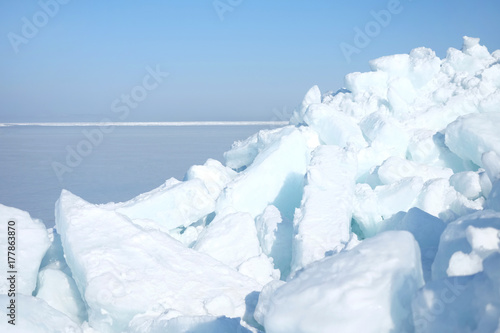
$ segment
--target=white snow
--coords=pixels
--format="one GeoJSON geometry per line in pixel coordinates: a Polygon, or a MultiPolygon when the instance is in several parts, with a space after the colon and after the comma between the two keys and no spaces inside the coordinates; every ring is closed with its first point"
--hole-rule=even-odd
{"type": "Polygon", "coordinates": [[[236,213],[218,214],[212,222],[202,232],[193,248],[198,251],[207,254],[225,264],[254,279],[263,285],[275,278],[279,278],[279,272],[274,270],[272,260],[262,253],[254,220],[248,213],[236,213]]]}
{"type": "Polygon", "coordinates": [[[262,214],[256,217],[255,221],[259,239],[262,250],[268,257],[273,258],[274,267],[279,269],[281,278],[284,279],[289,275],[292,255],[292,242],[294,231],[293,222],[285,218],[283,219],[279,210],[275,206],[271,205],[266,208],[262,214]]]}
{"type": "Polygon", "coordinates": [[[500,155],[500,138],[498,134],[500,126],[500,113],[484,113],[480,114],[472,114],[461,117],[446,127],[446,145],[456,154],[463,159],[472,161],[479,166],[484,166],[481,160],[482,154],[493,150],[497,155],[500,155]]]}
{"type": "Polygon", "coordinates": [[[483,271],[482,263],[487,257],[495,253],[500,253],[500,213],[492,211],[482,211],[467,215],[462,217],[448,225],[441,236],[439,247],[435,260],[432,266],[432,273],[433,279],[437,279],[454,276],[471,275],[483,271]]]}
{"type": "Polygon", "coordinates": [[[447,226],[442,220],[423,211],[417,208],[412,208],[406,213],[401,212],[389,219],[384,221],[381,227],[381,231],[394,230],[404,230],[412,233],[419,246],[421,252],[422,268],[425,280],[428,281],[431,279],[431,267],[437,252],[441,235],[447,226]]]}
{"type": "Polygon", "coordinates": [[[500,331],[500,254],[489,256],[483,263],[484,267],[483,272],[471,276],[451,277],[430,282],[419,291],[415,297],[412,305],[415,328],[415,332],[419,333],[496,332],[500,331]]]}
{"type": "Polygon", "coordinates": [[[75,322],[81,324],[87,319],[87,312],[76,285],[73,279],[60,269],[50,267],[46,267],[41,270],[38,276],[38,285],[36,295],[36,297],[45,300],[50,306],[66,315],[75,322]]]}
{"type": "Polygon", "coordinates": [[[230,181],[236,176],[236,172],[229,168],[222,165],[218,160],[208,159],[204,165],[196,165],[191,167],[186,173],[185,180],[198,179],[202,180],[210,195],[214,200],[216,200],[229,181],[230,181]]]}
{"type": "Polygon", "coordinates": [[[264,316],[259,314],[259,319],[268,332],[276,333],[281,332],[384,332],[409,330],[412,326],[410,305],[414,292],[423,285],[419,248],[412,235],[405,231],[389,231],[364,241],[352,250],[316,262],[308,266],[290,281],[276,290],[271,297],[263,297],[262,301],[268,305],[259,304],[257,308],[267,310],[264,316]]]}
{"type": "Polygon", "coordinates": [[[88,203],[67,191],[63,191],[56,207],[56,224],[60,233],[67,261],[81,295],[84,295],[88,308],[90,325],[101,332],[121,331],[126,328],[130,320],[136,315],[155,308],[171,309],[185,315],[206,315],[240,317],[245,313],[245,297],[253,291],[260,290],[260,284],[209,256],[186,247],[166,234],[155,230],[145,230],[123,215],[88,203]]]}
{"type": "Polygon", "coordinates": [[[300,208],[296,210],[294,222],[296,233],[293,240],[293,246],[291,270],[293,273],[309,264],[322,258],[327,254],[332,254],[340,252],[350,240],[350,227],[353,209],[354,187],[357,165],[355,153],[336,146],[323,145],[313,151],[312,158],[307,171],[306,183],[300,208]]]}
{"type": "Polygon", "coordinates": [[[480,195],[482,190],[480,182],[480,177],[478,173],[470,171],[463,172],[457,173],[452,175],[450,179],[450,184],[454,187],[456,191],[462,194],[467,198],[472,200],[478,198],[480,195]]]}
{"type": "Polygon", "coordinates": [[[244,333],[251,333],[253,332],[241,325],[239,320],[234,318],[206,316],[183,316],[172,318],[167,317],[169,316],[160,316],[158,317],[146,322],[133,322],[128,332],[135,333],[162,333],[166,332],[171,333],[244,333]]]}
{"type": "Polygon", "coordinates": [[[16,271],[16,286],[15,291],[22,294],[29,295],[35,290],[38,272],[42,260],[51,243],[50,242],[47,231],[43,223],[37,219],[32,219],[29,213],[15,208],[5,206],[0,204],[0,216],[2,227],[0,231],[0,250],[3,255],[2,264],[2,270],[0,282],[0,294],[8,294],[11,283],[6,279],[10,275],[7,271],[16,271]],[[14,266],[9,267],[8,261],[8,257],[14,258],[12,262],[14,266]],[[8,224],[9,220],[15,222],[12,226],[8,224]],[[8,229],[9,225],[13,229],[8,229]]]}
{"type": "MultiPolygon", "coordinates": [[[[6,321],[10,317],[5,316],[5,311],[0,322],[0,331],[4,333],[16,333],[20,332],[33,333],[52,333],[56,332],[67,333],[81,333],[83,332],[79,324],[73,321],[67,316],[49,305],[43,299],[21,294],[16,295],[16,316],[15,325],[11,325],[6,321]]],[[[11,298],[6,295],[0,295],[0,303],[3,307],[8,304],[11,298]]]]}
{"type": "Polygon", "coordinates": [[[161,186],[147,193],[142,194],[126,202],[113,205],[108,205],[108,207],[132,219],[145,219],[153,221],[162,230],[166,231],[174,229],[178,227],[186,227],[197,221],[215,210],[215,201],[213,197],[215,189],[212,189],[212,194],[207,188],[204,181],[198,178],[194,178],[183,182],[179,182],[175,179],[171,179],[161,186]]]}

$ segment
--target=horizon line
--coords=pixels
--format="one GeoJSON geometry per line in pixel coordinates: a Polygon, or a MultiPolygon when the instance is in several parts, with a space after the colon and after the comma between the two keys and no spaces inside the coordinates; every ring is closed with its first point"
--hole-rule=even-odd
{"type": "Polygon", "coordinates": [[[27,126],[59,127],[88,127],[92,126],[95,127],[104,126],[102,127],[111,126],[236,126],[269,125],[286,125],[290,123],[287,121],[178,121],[174,122],[46,122],[24,123],[0,123],[0,127],[27,126]]]}

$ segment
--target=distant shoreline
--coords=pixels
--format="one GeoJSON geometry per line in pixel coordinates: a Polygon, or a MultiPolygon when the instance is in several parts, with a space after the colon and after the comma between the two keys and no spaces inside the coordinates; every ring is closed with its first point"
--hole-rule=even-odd
{"type": "Polygon", "coordinates": [[[71,122],[73,123],[65,122],[48,122],[26,123],[0,123],[0,127],[27,126],[58,127],[78,127],[121,126],[258,126],[262,125],[277,126],[287,125],[289,121],[186,121],[184,122],[71,122]]]}

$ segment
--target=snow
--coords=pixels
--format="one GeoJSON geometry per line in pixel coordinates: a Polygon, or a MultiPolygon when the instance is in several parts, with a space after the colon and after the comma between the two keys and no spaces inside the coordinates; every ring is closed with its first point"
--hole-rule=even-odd
{"type": "Polygon", "coordinates": [[[457,173],[452,175],[450,179],[450,184],[454,187],[456,191],[464,195],[468,199],[472,199],[472,200],[476,199],[480,196],[482,189],[481,187],[479,174],[476,172],[469,171],[457,173]]]}
{"type": "Polygon", "coordinates": [[[431,279],[431,267],[437,252],[441,235],[446,227],[445,223],[440,219],[425,212],[417,208],[412,208],[406,213],[402,212],[395,215],[391,218],[384,221],[381,227],[381,231],[394,230],[404,230],[412,233],[419,246],[421,252],[422,268],[424,277],[427,282],[431,279]]]}
{"type": "MultiPolygon", "coordinates": [[[[94,205],[64,189],[55,207],[56,229],[46,229],[42,222],[18,209],[0,205],[0,215],[5,223],[14,219],[17,230],[17,293],[19,329],[29,332],[269,332],[500,332],[500,111],[500,50],[492,53],[475,38],[465,37],[462,50],[450,48],[444,60],[424,46],[405,54],[387,56],[370,61],[371,72],[347,74],[344,89],[323,94],[317,85],[311,88],[293,114],[288,126],[263,130],[234,144],[224,155],[224,163],[212,159],[188,169],[182,181],[172,178],[159,187],[125,201],[94,205]]],[[[8,280],[2,276],[0,300],[7,305],[8,280]]],[[[7,253],[7,228],[2,228],[0,246],[7,253]]],[[[1,332],[14,331],[4,320],[0,325],[1,332]]]]}
{"type": "Polygon", "coordinates": [[[185,180],[198,179],[202,180],[210,195],[215,201],[230,180],[231,181],[236,175],[236,171],[235,173],[231,168],[223,166],[219,161],[212,159],[208,159],[204,165],[196,165],[191,167],[187,172],[185,176],[185,180]]]}
{"type": "Polygon", "coordinates": [[[384,161],[377,171],[378,176],[382,184],[386,185],[394,183],[408,177],[420,177],[425,182],[431,179],[439,178],[443,178],[447,179],[453,175],[453,171],[450,169],[424,165],[398,157],[393,156],[384,161]]]}
{"type": "Polygon", "coordinates": [[[263,284],[268,282],[279,276],[279,272],[274,270],[271,260],[265,255],[261,256],[262,252],[260,245],[254,220],[248,213],[238,213],[218,214],[214,219],[203,231],[199,236],[197,241],[193,248],[198,251],[209,255],[213,258],[231,267],[263,284]]]}
{"type": "Polygon", "coordinates": [[[494,210],[498,212],[500,212],[500,180],[497,180],[492,186],[491,192],[489,193],[488,198],[486,203],[487,207],[494,210]]]}
{"type": "Polygon", "coordinates": [[[293,241],[293,248],[291,269],[292,273],[324,257],[326,253],[339,253],[350,239],[350,227],[353,209],[354,187],[356,172],[356,155],[351,151],[347,151],[337,146],[322,145],[312,152],[312,158],[307,171],[306,182],[300,208],[295,211],[294,225],[296,232],[293,241]]]}
{"type": "Polygon", "coordinates": [[[258,317],[268,333],[284,332],[383,332],[408,330],[412,325],[410,306],[413,295],[423,284],[418,245],[411,234],[405,231],[388,231],[366,240],[352,250],[315,262],[307,267],[286,284],[278,288],[270,298],[264,297],[262,301],[267,301],[267,306],[258,305],[258,309],[267,308],[264,318],[258,317]]]}
{"type": "MultiPolygon", "coordinates": [[[[29,332],[32,333],[52,333],[56,332],[67,333],[84,333],[79,325],[64,314],[48,305],[44,300],[28,295],[18,294],[16,297],[17,309],[15,325],[12,325],[7,322],[6,317],[0,321],[0,331],[7,333],[29,332]]],[[[0,304],[3,306],[9,303],[10,298],[5,295],[0,295],[0,304]]]]}
{"type": "Polygon", "coordinates": [[[484,262],[484,271],[475,275],[456,277],[450,277],[430,282],[419,291],[415,297],[412,306],[416,333],[487,332],[497,332],[500,328],[500,255],[496,254],[487,258],[484,262]]]}
{"type": "Polygon", "coordinates": [[[490,151],[483,154],[481,159],[483,163],[483,165],[486,170],[487,174],[489,178],[492,183],[499,179],[500,179],[500,157],[494,151],[490,151]]]}
{"type": "Polygon", "coordinates": [[[461,117],[446,127],[446,145],[456,154],[464,160],[469,160],[479,166],[484,166],[481,160],[483,153],[493,151],[500,156],[500,139],[498,136],[498,130],[500,127],[500,113],[484,113],[480,114],[472,114],[461,117]]]}
{"type": "Polygon", "coordinates": [[[261,248],[264,254],[273,259],[274,267],[280,271],[281,278],[284,279],[289,275],[292,255],[292,243],[294,231],[293,221],[287,219],[282,217],[280,211],[275,206],[271,205],[266,208],[262,214],[256,217],[255,221],[261,248]]]}
{"type": "Polygon", "coordinates": [[[319,137],[324,144],[333,145],[344,147],[351,145],[357,148],[361,148],[367,145],[363,137],[361,130],[353,118],[324,104],[314,104],[309,106],[305,115],[304,116],[304,120],[307,125],[318,133],[319,137]]]}
{"type": "Polygon", "coordinates": [[[16,292],[30,296],[35,289],[38,271],[42,260],[51,243],[50,242],[47,231],[43,223],[37,219],[32,219],[29,213],[12,207],[8,207],[0,204],[0,216],[2,223],[2,227],[0,231],[0,249],[4,255],[2,266],[2,277],[0,281],[0,294],[7,294],[10,287],[10,283],[5,276],[8,276],[8,271],[17,271],[16,292]],[[14,236],[8,234],[9,221],[15,222],[14,226],[15,234],[14,236]],[[14,269],[8,266],[8,251],[12,252],[9,256],[14,259],[14,269]],[[14,241],[7,237],[15,237],[14,241]],[[14,245],[14,249],[8,249],[14,245]]]}
{"type": "Polygon", "coordinates": [[[203,316],[182,316],[169,319],[168,317],[164,319],[161,315],[150,322],[144,323],[140,326],[132,326],[129,332],[134,333],[161,333],[165,332],[174,333],[182,333],[186,332],[193,333],[253,333],[251,331],[240,324],[240,321],[234,318],[203,316]]]}
{"type": "Polygon", "coordinates": [[[163,185],[147,193],[142,194],[126,202],[107,206],[132,219],[145,219],[153,221],[160,229],[168,231],[180,227],[186,227],[215,210],[215,201],[202,180],[196,178],[183,182],[179,182],[174,179],[170,179],[163,185]]]}
{"type": "Polygon", "coordinates": [[[372,236],[377,233],[381,221],[392,216],[400,211],[406,211],[415,205],[414,204],[424,184],[420,177],[413,177],[409,178],[405,178],[395,183],[388,185],[377,186],[374,190],[367,184],[356,184],[355,193],[353,217],[359,226],[364,237],[372,236]]]}
{"type": "Polygon", "coordinates": [[[206,315],[240,317],[245,313],[245,296],[255,290],[260,290],[260,285],[252,279],[245,276],[205,254],[189,249],[166,234],[155,230],[145,230],[123,215],[88,203],[64,190],[56,206],[56,224],[60,233],[67,261],[81,295],[85,296],[91,326],[102,332],[120,331],[126,328],[130,320],[136,315],[155,308],[171,309],[187,315],[206,315]]]}
{"type": "Polygon", "coordinates": [[[453,222],[448,224],[441,237],[435,260],[432,266],[432,273],[433,279],[437,279],[455,276],[471,275],[483,271],[482,262],[489,256],[500,251],[500,213],[487,210],[466,215],[453,222]]]}
{"type": "Polygon", "coordinates": [[[85,306],[78,291],[77,287],[73,279],[64,272],[59,269],[48,267],[46,267],[39,272],[38,279],[38,285],[36,293],[36,297],[44,300],[52,307],[68,316],[72,321],[81,324],[87,319],[87,314],[85,306]]]}

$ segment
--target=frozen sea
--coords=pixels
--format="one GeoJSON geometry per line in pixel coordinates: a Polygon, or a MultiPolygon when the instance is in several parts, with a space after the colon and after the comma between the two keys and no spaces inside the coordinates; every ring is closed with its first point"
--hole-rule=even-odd
{"type": "Polygon", "coordinates": [[[42,219],[48,227],[54,226],[54,205],[62,189],[66,189],[93,203],[100,203],[124,201],[159,186],[171,177],[182,179],[186,171],[191,165],[204,163],[207,158],[213,158],[223,162],[223,153],[230,148],[234,141],[244,139],[261,129],[271,128],[271,125],[248,125],[244,126],[140,126],[114,127],[112,132],[103,136],[102,144],[92,146],[92,152],[87,156],[83,156],[78,166],[58,177],[53,167],[54,162],[66,165],[68,150],[76,150],[78,144],[86,138],[82,131],[91,131],[97,127],[82,127],[78,126],[66,127],[24,126],[0,127],[0,203],[27,211],[34,217],[42,219]]]}

